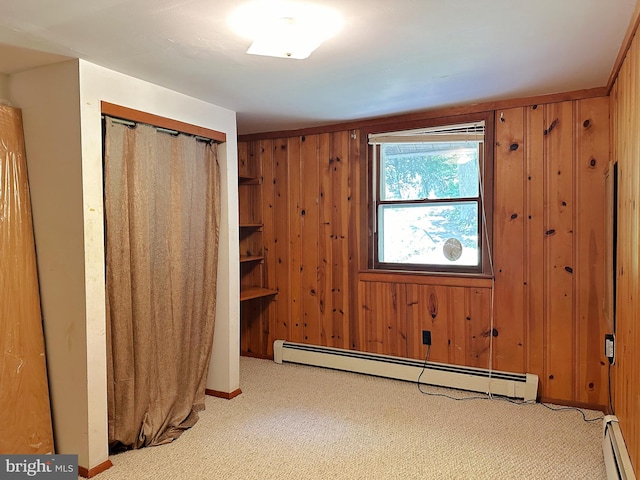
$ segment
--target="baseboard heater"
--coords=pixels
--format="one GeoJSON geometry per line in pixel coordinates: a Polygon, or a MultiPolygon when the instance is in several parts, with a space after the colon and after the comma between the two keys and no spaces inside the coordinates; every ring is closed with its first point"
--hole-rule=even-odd
{"type": "Polygon", "coordinates": [[[429,362],[425,365],[424,361],[399,357],[334,348],[309,345],[278,340],[274,341],[274,360],[278,363],[287,362],[328,368],[401,380],[415,382],[425,368],[419,383],[477,392],[488,393],[535,402],[537,396],[538,376],[534,374],[521,374],[476,368],[429,362]]]}
{"type": "Polygon", "coordinates": [[[636,479],[627,449],[619,426],[617,417],[612,415],[604,416],[603,437],[603,452],[608,480],[634,480],[636,479]]]}

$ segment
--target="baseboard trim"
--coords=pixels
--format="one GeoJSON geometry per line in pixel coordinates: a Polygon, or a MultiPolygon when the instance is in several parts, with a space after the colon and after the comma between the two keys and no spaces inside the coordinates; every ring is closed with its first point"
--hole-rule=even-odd
{"type": "Polygon", "coordinates": [[[267,360],[272,360],[273,362],[274,358],[273,355],[262,354],[250,352],[241,352],[241,356],[244,357],[254,358],[258,359],[267,360]]]}
{"type": "Polygon", "coordinates": [[[82,466],[78,466],[78,472],[79,476],[86,478],[91,478],[105,471],[113,466],[112,462],[108,458],[107,460],[96,466],[90,469],[82,466]]]}
{"type": "Polygon", "coordinates": [[[553,404],[563,406],[578,408],[582,409],[595,410],[603,412],[608,412],[608,406],[603,405],[591,404],[579,402],[564,400],[555,399],[543,396],[539,398],[539,402],[553,404]]]}
{"type": "Polygon", "coordinates": [[[205,389],[205,391],[206,395],[207,395],[219,398],[230,400],[236,397],[242,393],[241,389],[239,388],[231,392],[225,392],[209,389],[205,389]]]}

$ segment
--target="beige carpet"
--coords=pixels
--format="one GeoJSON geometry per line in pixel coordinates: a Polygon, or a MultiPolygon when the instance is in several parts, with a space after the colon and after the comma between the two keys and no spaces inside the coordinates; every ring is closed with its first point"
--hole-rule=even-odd
{"type": "MultiPolygon", "coordinates": [[[[601,422],[585,423],[578,411],[553,412],[539,404],[519,406],[500,400],[455,401],[421,394],[415,384],[317,368],[287,364],[281,365],[265,360],[241,358],[241,387],[244,393],[231,401],[209,397],[199,422],[172,444],[123,453],[111,457],[114,466],[95,478],[99,480],[172,479],[484,479],[606,479],[601,446],[601,422]]],[[[459,397],[472,395],[453,390],[425,387],[427,391],[452,394],[459,397]]],[[[600,416],[600,412],[587,411],[588,418],[600,416]]]]}

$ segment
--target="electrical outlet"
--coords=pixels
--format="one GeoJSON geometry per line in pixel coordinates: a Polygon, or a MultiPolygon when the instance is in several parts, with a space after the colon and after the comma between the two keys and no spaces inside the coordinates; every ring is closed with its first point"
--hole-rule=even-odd
{"type": "Polygon", "coordinates": [[[423,330],[422,333],[422,341],[423,345],[431,345],[431,331],[425,330],[423,330]]]}
{"type": "Polygon", "coordinates": [[[615,338],[614,334],[605,334],[605,339],[604,348],[605,354],[610,364],[614,364],[615,360],[615,338]]]}

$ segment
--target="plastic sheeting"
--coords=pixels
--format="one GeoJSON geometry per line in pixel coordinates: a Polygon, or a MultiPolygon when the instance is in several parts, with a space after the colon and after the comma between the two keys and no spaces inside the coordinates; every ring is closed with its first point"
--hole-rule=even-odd
{"type": "Polygon", "coordinates": [[[53,453],[53,440],[48,385],[47,380],[34,240],[21,113],[19,109],[0,105],[0,352],[2,356],[0,362],[0,454],[22,454],[53,453]]]}

